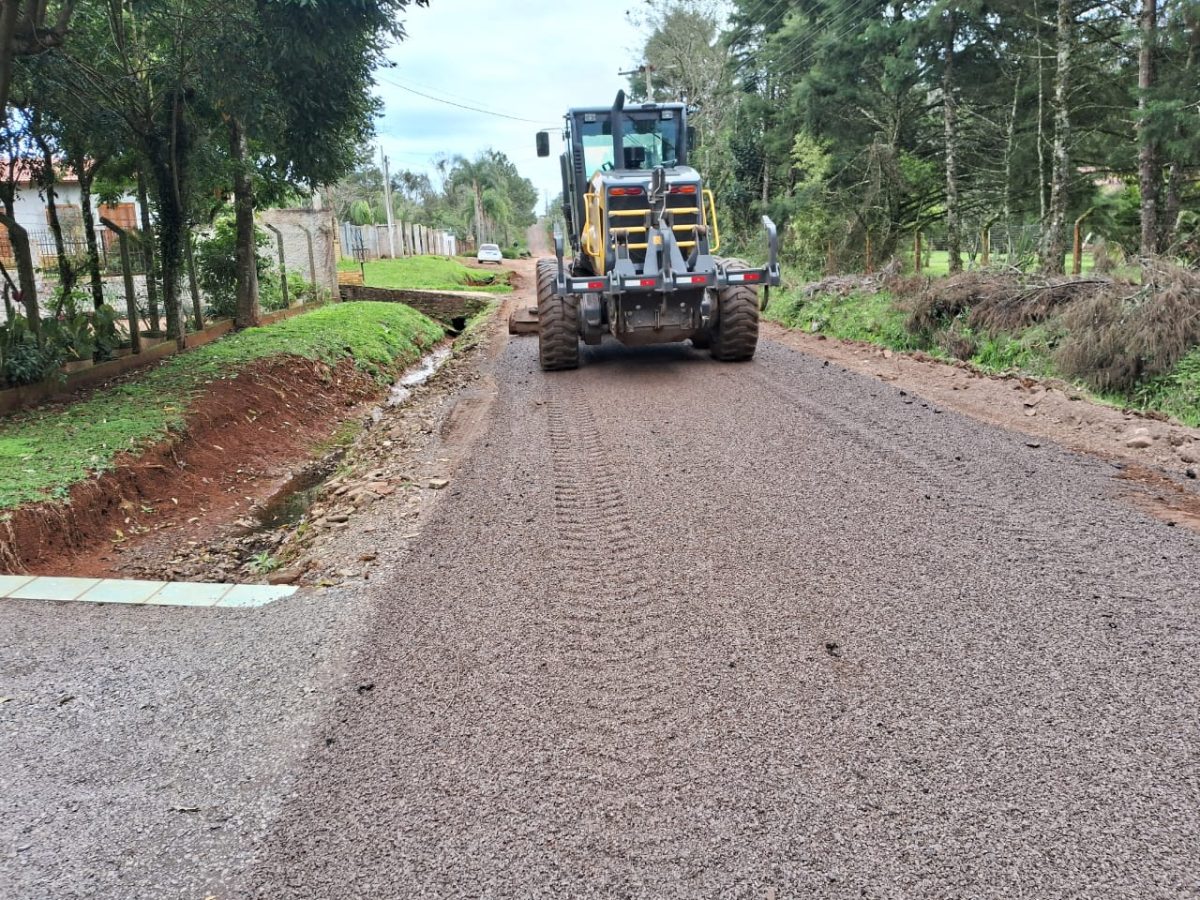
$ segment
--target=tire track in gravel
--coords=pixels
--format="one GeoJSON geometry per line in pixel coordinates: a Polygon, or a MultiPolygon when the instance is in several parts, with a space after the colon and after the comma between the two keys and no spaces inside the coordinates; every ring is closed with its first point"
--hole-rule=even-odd
{"type": "Polygon", "coordinates": [[[1106,467],[1050,448],[1033,454],[1020,437],[903,404],[888,388],[765,341],[752,365],[724,366],[686,348],[588,348],[579,372],[540,374],[533,342],[510,342],[497,359],[498,410],[417,543],[389,582],[371,586],[379,615],[324,731],[335,743],[315,748],[254,880],[260,897],[766,897],[1074,896],[1090,883],[1093,897],[1179,897],[1200,830],[1186,799],[1194,794],[1196,652],[1194,540],[1111,501],[1106,467]]]}
{"type": "Polygon", "coordinates": [[[590,792],[582,842],[571,850],[573,868],[586,868],[602,856],[637,869],[674,862],[676,858],[664,848],[680,835],[659,814],[670,805],[670,770],[663,764],[661,733],[681,726],[673,721],[686,705],[675,690],[662,690],[663,672],[672,669],[669,626],[670,607],[642,541],[638,540],[639,525],[620,486],[620,472],[602,443],[587,395],[576,380],[555,379],[547,416],[554,482],[554,509],[559,559],[569,577],[561,592],[549,598],[548,621],[558,634],[578,686],[568,726],[571,764],[558,775],[567,792],[584,785],[590,792]]]}

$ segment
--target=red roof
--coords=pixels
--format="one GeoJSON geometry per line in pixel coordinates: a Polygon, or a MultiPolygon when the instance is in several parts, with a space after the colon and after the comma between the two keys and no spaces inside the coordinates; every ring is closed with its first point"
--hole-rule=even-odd
{"type": "MultiPolygon", "coordinates": [[[[10,159],[0,159],[0,183],[12,180],[19,185],[31,184],[35,181],[33,173],[40,164],[40,160],[24,159],[16,159],[11,168],[15,171],[15,177],[10,176],[10,159]]],[[[55,163],[57,182],[61,184],[78,184],[78,179],[71,167],[64,162],[60,161],[55,163]]]]}

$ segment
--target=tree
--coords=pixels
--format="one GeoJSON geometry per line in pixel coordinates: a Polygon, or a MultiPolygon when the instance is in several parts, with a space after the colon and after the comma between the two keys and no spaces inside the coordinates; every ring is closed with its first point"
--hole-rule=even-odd
{"type": "Polygon", "coordinates": [[[56,4],[42,0],[0,0],[0,109],[6,116],[15,58],[36,56],[63,45],[77,0],[61,0],[56,4]]]}
{"type": "Polygon", "coordinates": [[[1138,73],[1138,112],[1137,128],[1139,144],[1138,165],[1141,205],[1141,231],[1140,250],[1142,257],[1148,259],[1159,251],[1159,197],[1161,189],[1161,173],[1159,163],[1157,142],[1150,118],[1151,93],[1155,86],[1155,60],[1158,26],[1158,0],[1142,0],[1139,22],[1140,41],[1138,73]]]}
{"type": "Polygon", "coordinates": [[[1074,13],[1071,0],[1058,0],[1054,104],[1055,118],[1052,177],[1047,220],[1044,225],[1039,250],[1039,265],[1042,271],[1051,274],[1063,274],[1065,247],[1064,239],[1068,198],[1069,181],[1071,176],[1070,165],[1071,124],[1070,107],[1072,54],[1074,49],[1074,13]]]}

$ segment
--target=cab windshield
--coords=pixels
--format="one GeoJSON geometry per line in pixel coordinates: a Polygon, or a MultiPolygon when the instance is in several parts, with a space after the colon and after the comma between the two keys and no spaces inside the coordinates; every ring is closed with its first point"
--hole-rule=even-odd
{"type": "Polygon", "coordinates": [[[612,122],[610,113],[583,114],[580,118],[579,126],[584,155],[585,169],[589,175],[601,170],[617,168],[650,170],[660,165],[670,167],[678,165],[681,121],[677,112],[668,110],[622,114],[624,159],[619,165],[615,163],[613,157],[612,122]]]}

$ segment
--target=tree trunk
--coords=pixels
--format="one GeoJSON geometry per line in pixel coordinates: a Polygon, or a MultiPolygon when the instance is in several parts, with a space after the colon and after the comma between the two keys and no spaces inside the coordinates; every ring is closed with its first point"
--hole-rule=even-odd
{"type": "Polygon", "coordinates": [[[78,176],[80,191],[81,219],[87,249],[87,263],[90,279],[90,286],[94,307],[98,308],[104,304],[103,285],[99,249],[95,228],[95,218],[90,194],[95,170],[88,167],[86,159],[78,155],[70,161],[78,176]]]}
{"type": "Polygon", "coordinates": [[[146,155],[152,169],[157,197],[158,234],[164,305],[168,337],[173,338],[180,350],[186,348],[186,329],[182,314],[180,287],[182,270],[183,238],[186,229],[187,213],[186,207],[188,164],[187,150],[190,144],[186,121],[182,115],[182,98],[177,89],[171,96],[170,129],[165,132],[156,131],[144,136],[146,155]]]}
{"type": "Polygon", "coordinates": [[[236,240],[236,292],[237,302],[235,323],[238,328],[257,326],[261,320],[261,314],[257,273],[257,248],[254,220],[254,202],[253,187],[247,167],[247,144],[245,134],[240,122],[234,117],[229,118],[231,160],[234,164],[234,197],[236,240]]]}
{"type": "Polygon", "coordinates": [[[5,212],[0,215],[0,224],[7,227],[11,246],[17,265],[21,299],[30,328],[37,334],[40,330],[40,313],[37,295],[36,276],[27,232],[15,219],[11,198],[4,197],[5,212]]]}
{"type": "Polygon", "coordinates": [[[7,103],[11,85],[13,58],[15,54],[15,34],[20,7],[20,0],[1,0],[0,5],[0,110],[7,121],[7,103]]]}
{"type": "Polygon", "coordinates": [[[1065,259],[1065,247],[1064,236],[1070,180],[1070,157],[1071,127],[1069,107],[1071,69],[1074,32],[1071,0],[1059,0],[1057,22],[1057,66],[1055,82],[1055,123],[1052,182],[1047,221],[1043,225],[1039,250],[1039,267],[1046,274],[1063,274],[1065,259]]]}
{"type": "Polygon", "coordinates": [[[1019,114],[1019,103],[1021,79],[1018,71],[1014,84],[1013,101],[1007,129],[1004,162],[1005,171],[1002,208],[1002,217],[1004,222],[1006,246],[1005,257],[1006,263],[1011,264],[1012,260],[1012,227],[1011,206],[1012,184],[1012,162],[1015,143],[1016,121],[1019,114]]]}
{"type": "Polygon", "coordinates": [[[1039,5],[1035,0],[1034,9],[1037,31],[1037,62],[1038,84],[1037,117],[1038,194],[1039,202],[1039,225],[1044,229],[1046,224],[1048,203],[1046,193],[1045,139],[1044,135],[1045,125],[1044,99],[1045,95],[1044,78],[1044,43],[1042,39],[1042,24],[1039,5]]]}
{"type": "Polygon", "coordinates": [[[60,298],[65,299],[74,287],[74,271],[69,258],[56,203],[57,196],[55,190],[56,176],[53,150],[41,132],[41,115],[35,112],[31,120],[31,135],[41,154],[41,162],[38,180],[44,192],[44,197],[47,213],[47,220],[55,244],[56,262],[60,283],[60,298]]]}
{"type": "Polygon", "coordinates": [[[155,334],[160,333],[160,312],[158,300],[157,280],[158,274],[155,247],[155,236],[150,217],[148,189],[144,173],[139,171],[137,180],[138,200],[140,209],[141,233],[139,242],[144,261],[146,292],[149,311],[150,331],[155,334]]]}
{"type": "Polygon", "coordinates": [[[961,238],[959,220],[959,197],[957,161],[958,130],[954,75],[954,46],[957,30],[957,14],[952,10],[949,14],[949,28],[945,45],[945,62],[942,81],[945,146],[946,208],[947,247],[949,256],[949,273],[954,274],[962,271],[961,238]]]}
{"type": "Polygon", "coordinates": [[[1149,94],[1155,83],[1155,52],[1157,40],[1158,0],[1143,0],[1139,21],[1141,40],[1139,55],[1139,97],[1138,102],[1139,116],[1137,125],[1139,141],[1138,167],[1141,198],[1141,233],[1140,254],[1145,260],[1155,256],[1159,248],[1159,214],[1158,210],[1161,177],[1157,146],[1150,133],[1149,110],[1149,94]]]}
{"type": "Polygon", "coordinates": [[[193,309],[194,326],[196,331],[203,330],[204,324],[203,311],[195,267],[194,250],[194,238],[190,227],[185,236],[186,264],[193,309]]]}
{"type": "MultiPolygon", "coordinates": [[[[1175,244],[1178,238],[1179,215],[1182,208],[1182,196],[1185,179],[1184,164],[1177,158],[1171,161],[1168,175],[1167,190],[1159,234],[1159,246],[1161,252],[1168,252],[1175,244]]],[[[1184,15],[1184,25],[1189,30],[1188,43],[1188,50],[1183,71],[1189,75],[1194,69],[1197,53],[1200,48],[1200,14],[1194,11],[1184,15]]],[[[1176,127],[1176,140],[1183,140],[1185,136],[1182,127],[1176,127]]]]}

